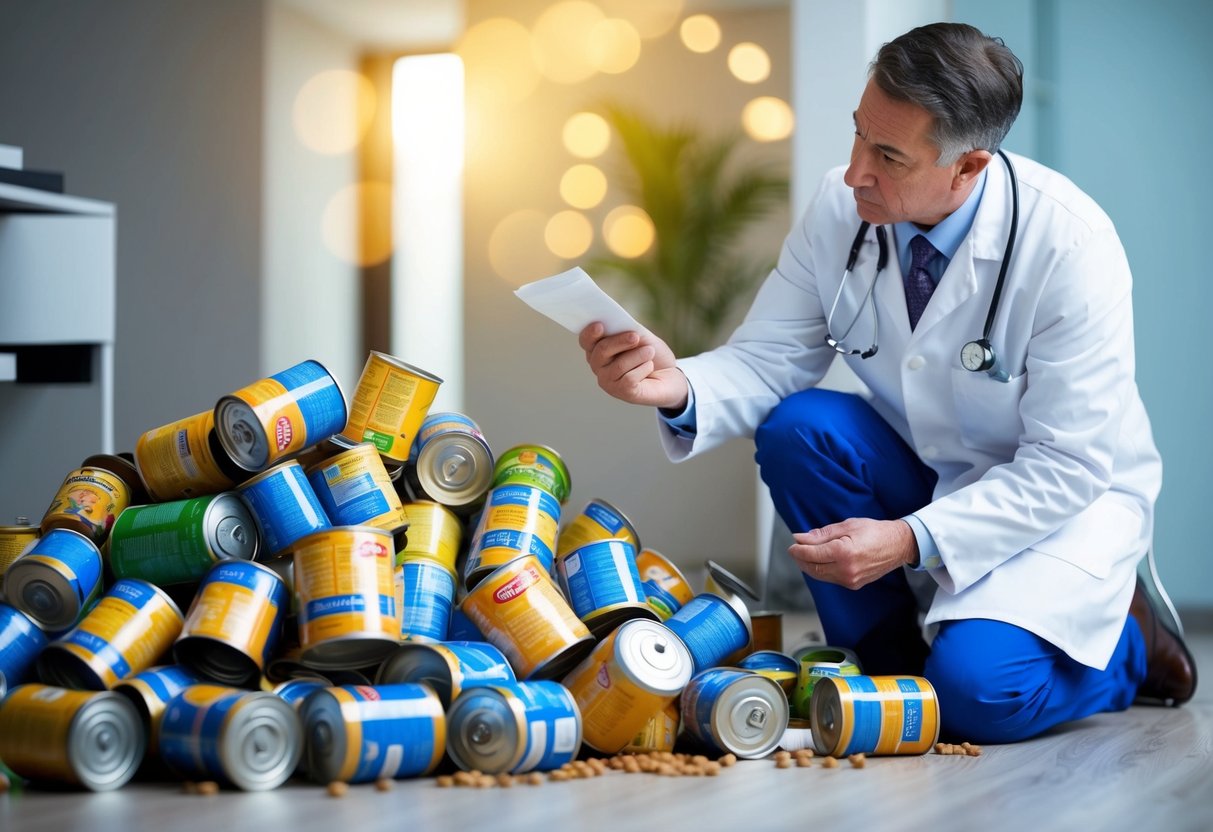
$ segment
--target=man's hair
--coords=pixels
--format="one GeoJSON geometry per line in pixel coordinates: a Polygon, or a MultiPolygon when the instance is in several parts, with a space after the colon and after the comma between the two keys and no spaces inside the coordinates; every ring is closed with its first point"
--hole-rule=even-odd
{"type": "Polygon", "coordinates": [[[950,165],[969,150],[981,149],[996,153],[1019,112],[1022,100],[1022,64],[1001,39],[988,37],[970,25],[953,23],[936,23],[914,29],[881,47],[870,67],[870,75],[880,89],[891,98],[923,107],[935,118],[931,138],[940,150],[938,166],[950,165]]]}

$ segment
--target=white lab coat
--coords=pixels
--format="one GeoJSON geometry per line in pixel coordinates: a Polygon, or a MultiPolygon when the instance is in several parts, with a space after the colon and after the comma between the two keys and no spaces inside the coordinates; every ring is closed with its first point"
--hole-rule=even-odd
{"type": "MultiPolygon", "coordinates": [[[[1000,620],[1028,629],[1092,668],[1105,668],[1123,627],[1134,586],[1135,566],[1149,546],[1162,466],[1135,381],[1130,269],[1113,225],[1103,211],[1064,176],[1015,155],[1020,191],[1020,229],[991,340],[1011,381],[1005,384],[960,367],[961,345],[981,335],[1009,229],[1011,184],[1002,161],[993,159],[977,215],[913,332],[909,328],[902,278],[891,233],[888,264],[873,291],[879,318],[879,352],[872,359],[845,358],[870,391],[872,405],[940,476],[931,503],[917,512],[939,546],[944,566],[928,573],[936,586],[926,620],[928,636],[942,620],[980,618],[1000,620]]],[[[663,446],[675,462],[739,436],[750,436],[780,399],[818,383],[837,353],[824,344],[826,311],[836,295],[859,220],[841,167],[827,174],[810,207],[785,243],[777,267],[763,284],[744,322],[724,347],[678,362],[694,390],[698,432],[689,440],[661,428],[663,446]]],[[[833,318],[835,338],[849,325],[872,278],[878,246],[871,230],[833,318]]],[[[872,336],[870,309],[864,308],[846,342],[866,350],[872,336]]]]}

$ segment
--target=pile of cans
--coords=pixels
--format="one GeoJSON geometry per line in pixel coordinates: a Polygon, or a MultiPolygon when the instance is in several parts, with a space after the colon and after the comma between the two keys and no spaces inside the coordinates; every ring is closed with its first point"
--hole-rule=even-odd
{"type": "MultiPolygon", "coordinates": [[[[513,774],[559,769],[582,752],[672,751],[676,742],[753,759],[796,740],[797,716],[812,717],[823,690],[819,749],[854,754],[853,719],[869,692],[851,655],[754,650],[753,621],[733,578],[717,567],[697,594],[673,562],[640,544],[634,525],[608,501],[593,499],[561,525],[572,482],[561,455],[542,445],[516,445],[495,458],[475,421],[460,413],[429,412],[442,379],[393,357],[372,352],[350,402],[324,366],[310,360],[220,398],[213,409],[142,434],[132,455],[92,455],[67,476],[39,525],[0,526],[0,760],[19,778],[76,784],[95,790],[119,788],[142,768],[252,790],[275,788],[297,773],[323,784],[421,776],[445,767],[513,774]]],[[[894,683],[913,709],[925,751],[938,737],[937,707],[925,679],[894,683]]]]}

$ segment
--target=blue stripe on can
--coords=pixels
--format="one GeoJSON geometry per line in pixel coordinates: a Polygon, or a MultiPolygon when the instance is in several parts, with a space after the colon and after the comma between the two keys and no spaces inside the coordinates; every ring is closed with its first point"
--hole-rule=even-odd
{"type": "Polygon", "coordinates": [[[591,501],[582,512],[589,518],[609,532],[612,536],[619,532],[624,526],[623,518],[600,503],[591,501]]]}
{"type": "Polygon", "coordinates": [[[620,540],[603,540],[587,544],[566,555],[559,564],[559,573],[571,606],[576,614],[583,618],[598,610],[615,605],[644,602],[647,596],[635,562],[635,549],[630,543],[620,540]]]}
{"type": "Polygon", "coordinates": [[[327,379],[329,383],[321,385],[310,393],[295,399],[305,421],[307,433],[307,444],[311,445],[339,433],[348,421],[348,414],[344,398],[336,381],[322,365],[313,360],[308,360],[272,376],[272,380],[280,382],[286,390],[291,391],[309,384],[327,379]]]}
{"type": "MultiPolygon", "coordinates": [[[[858,753],[866,753],[876,749],[880,739],[883,717],[882,703],[877,699],[866,699],[855,695],[852,699],[852,721],[853,727],[850,741],[842,756],[858,753]]],[[[868,693],[877,693],[877,687],[870,677],[856,676],[846,678],[844,683],[853,694],[868,693]]]]}
{"type": "Polygon", "coordinates": [[[331,527],[329,517],[299,464],[288,464],[254,483],[240,486],[240,494],[257,519],[269,552],[281,552],[306,535],[331,527]]]}
{"type": "Polygon", "coordinates": [[[663,618],[667,619],[674,615],[682,606],[678,598],[661,586],[658,581],[652,579],[643,582],[647,603],[661,614],[663,618]]]}
{"type": "Polygon", "coordinates": [[[345,719],[360,722],[362,738],[358,764],[350,782],[368,782],[382,777],[397,778],[418,776],[426,773],[434,756],[435,745],[439,740],[440,724],[444,724],[445,717],[440,701],[429,686],[416,683],[402,683],[372,687],[346,686],[341,687],[354,698],[357,704],[352,713],[343,706],[342,713],[345,719]]]}
{"type": "Polygon", "coordinates": [[[525,749],[521,760],[513,771],[517,773],[554,770],[573,760],[580,747],[580,714],[571,692],[560,683],[553,681],[528,681],[499,685],[498,689],[508,698],[516,698],[523,704],[527,726],[525,749]]]}
{"type": "Polygon", "coordinates": [[[340,483],[341,469],[339,465],[331,465],[313,470],[308,480],[328,516],[339,525],[361,525],[388,513],[390,509],[386,494],[377,486],[369,471],[340,483]]]}
{"type": "Polygon", "coordinates": [[[726,753],[726,749],[720,748],[714,740],[712,726],[712,716],[717,700],[727,687],[739,678],[749,675],[747,672],[728,668],[709,668],[694,675],[681,695],[680,705],[683,728],[708,748],[720,754],[726,753]]]}
{"type": "Polygon", "coordinates": [[[466,614],[459,605],[452,609],[450,623],[448,629],[448,643],[457,641],[470,642],[484,642],[484,635],[466,614]]]}
{"type": "Polygon", "coordinates": [[[442,645],[458,659],[461,676],[460,686],[464,688],[516,681],[516,676],[505,655],[492,644],[481,641],[446,641],[442,645]]]}
{"type": "Polygon", "coordinates": [[[401,622],[401,635],[427,638],[440,641],[448,637],[453,600],[455,595],[455,580],[453,574],[442,565],[425,559],[414,559],[403,562],[404,589],[401,622]]]}
{"type": "Polygon", "coordinates": [[[916,680],[901,678],[897,680],[898,689],[904,693],[916,695],[906,697],[903,701],[903,728],[901,738],[902,742],[916,742],[921,740],[924,716],[923,712],[924,706],[921,687],[916,680]]]}
{"type": "Polygon", "coordinates": [[[37,625],[18,609],[0,602],[0,675],[3,675],[10,689],[28,678],[38,655],[48,642],[47,637],[37,625]]]}
{"type": "Polygon", "coordinates": [[[696,673],[715,665],[746,645],[749,639],[744,623],[736,611],[723,599],[709,594],[701,594],[690,601],[664,623],[682,639],[692,654],[696,673]]]}
{"type": "Polygon", "coordinates": [[[38,539],[34,546],[27,554],[35,554],[57,562],[64,568],[55,567],[71,584],[79,602],[83,606],[92,598],[99,596],[101,585],[102,559],[99,550],[90,540],[75,532],[64,529],[52,529],[38,539]]]}
{"type": "Polygon", "coordinates": [[[149,670],[136,674],[125,682],[141,682],[162,702],[166,703],[171,699],[190,685],[200,683],[202,679],[183,666],[174,665],[149,670]]]}
{"type": "Polygon", "coordinates": [[[206,775],[230,782],[223,767],[219,752],[219,745],[222,726],[229,713],[236,710],[245,691],[235,689],[203,703],[196,703],[189,698],[190,694],[188,688],[168,702],[160,724],[160,753],[163,760],[182,775],[206,775]]]}

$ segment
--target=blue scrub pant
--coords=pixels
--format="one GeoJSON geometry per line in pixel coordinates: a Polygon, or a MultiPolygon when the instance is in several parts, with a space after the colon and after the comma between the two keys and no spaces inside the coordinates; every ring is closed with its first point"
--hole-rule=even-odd
{"type": "MultiPolygon", "coordinates": [[[[1025,629],[1000,621],[977,619],[942,622],[930,647],[922,639],[917,604],[902,569],[895,570],[856,591],[804,576],[815,602],[828,644],[855,649],[866,674],[924,675],[937,690],[945,738],[1002,744],[1030,738],[1060,723],[1101,712],[1123,710],[1131,704],[1146,673],[1145,642],[1135,620],[1129,616],[1108,667],[1101,672],[1072,660],[1061,650],[1025,629]]],[[[775,408],[756,433],[756,458],[779,513],[794,533],[853,518],[892,519],[902,517],[929,503],[937,477],[878,414],[859,396],[815,389],[792,395],[775,408]]]]}

